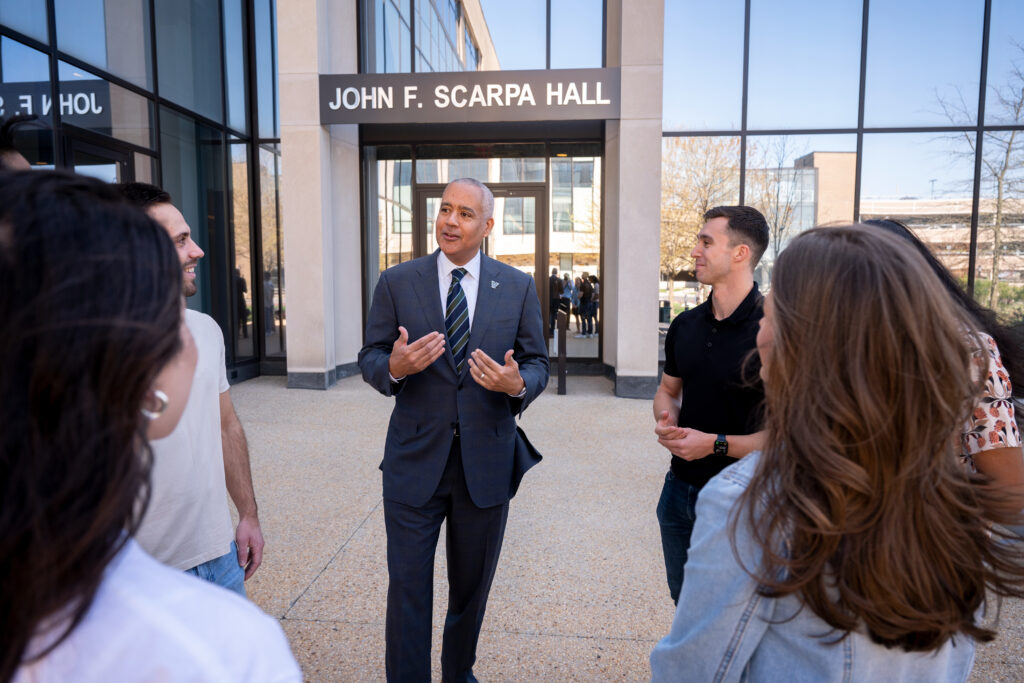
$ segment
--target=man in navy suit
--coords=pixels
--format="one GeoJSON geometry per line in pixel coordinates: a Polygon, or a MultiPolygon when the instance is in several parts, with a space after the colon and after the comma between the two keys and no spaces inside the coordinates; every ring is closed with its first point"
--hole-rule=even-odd
{"type": "Polygon", "coordinates": [[[387,434],[382,468],[389,579],[386,632],[386,668],[388,681],[429,681],[434,557],[441,524],[445,519],[449,593],[441,656],[443,681],[477,681],[472,672],[479,634],[503,539],[510,499],[523,467],[513,465],[517,445],[516,417],[547,387],[549,370],[540,305],[532,277],[482,254],[481,245],[493,226],[493,196],[486,186],[474,179],[459,179],[445,187],[435,225],[438,252],[392,267],[381,274],[368,315],[365,344],[358,357],[364,379],[381,392],[396,399],[387,434]]]}

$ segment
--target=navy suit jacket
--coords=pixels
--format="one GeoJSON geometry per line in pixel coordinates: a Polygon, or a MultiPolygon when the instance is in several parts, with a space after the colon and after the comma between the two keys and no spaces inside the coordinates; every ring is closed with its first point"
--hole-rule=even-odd
{"type": "Polygon", "coordinates": [[[520,399],[482,388],[469,374],[468,361],[462,375],[456,374],[454,358],[446,342],[445,353],[427,368],[396,383],[390,381],[388,362],[400,325],[407,329],[410,343],[435,330],[445,335],[437,272],[438,250],[429,255],[388,268],[379,279],[368,316],[364,345],[358,359],[364,380],[385,395],[396,399],[387,434],[382,468],[384,498],[417,507],[427,504],[441,480],[458,424],[462,462],[467,487],[475,505],[482,508],[506,503],[512,495],[514,456],[517,442],[516,417],[548,386],[549,368],[540,305],[532,277],[482,254],[479,289],[466,355],[479,348],[501,365],[505,354],[511,348],[526,386],[526,395],[520,399]]]}

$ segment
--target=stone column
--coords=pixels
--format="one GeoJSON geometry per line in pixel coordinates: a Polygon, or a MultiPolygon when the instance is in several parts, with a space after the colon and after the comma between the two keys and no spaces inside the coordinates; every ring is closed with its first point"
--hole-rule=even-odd
{"type": "Polygon", "coordinates": [[[651,399],[658,384],[658,313],[661,187],[662,80],[664,0],[607,0],[607,66],[621,68],[621,111],[619,121],[607,121],[605,139],[606,170],[604,204],[604,279],[601,293],[604,300],[604,363],[613,369],[617,396],[651,399]]]}
{"type": "Polygon", "coordinates": [[[295,0],[278,6],[278,46],[282,165],[281,195],[285,269],[289,274],[287,296],[288,347],[287,351],[288,387],[325,389],[356,370],[355,361],[362,339],[358,133],[355,126],[321,126],[319,120],[318,77],[320,73],[356,73],[358,66],[356,47],[358,41],[355,3],[342,0],[295,0]]]}

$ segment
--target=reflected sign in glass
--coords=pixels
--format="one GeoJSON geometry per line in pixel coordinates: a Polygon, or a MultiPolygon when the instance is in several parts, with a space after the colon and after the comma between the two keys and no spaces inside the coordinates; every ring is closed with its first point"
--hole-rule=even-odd
{"type": "MultiPolygon", "coordinates": [[[[72,117],[75,124],[87,128],[111,128],[110,99],[110,85],[106,81],[98,80],[61,82],[61,89],[56,106],[62,118],[67,119],[72,117]]],[[[49,82],[0,83],[0,115],[9,116],[17,114],[35,115],[44,118],[49,117],[55,109],[49,82]]]]}
{"type": "Polygon", "coordinates": [[[380,123],[420,123],[490,121],[618,119],[620,109],[620,74],[618,69],[574,69],[489,72],[463,72],[428,74],[320,75],[320,111],[322,124],[380,123]]]}
{"type": "Polygon", "coordinates": [[[143,147],[154,147],[152,102],[147,98],[86,71],[64,62],[58,62],[60,107],[61,121],[143,147]],[[97,93],[96,99],[80,96],[93,92],[97,93]],[[100,93],[107,93],[103,101],[100,93]]]}

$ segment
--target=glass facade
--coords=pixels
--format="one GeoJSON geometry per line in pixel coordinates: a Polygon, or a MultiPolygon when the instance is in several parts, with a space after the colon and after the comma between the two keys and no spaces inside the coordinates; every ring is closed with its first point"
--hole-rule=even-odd
{"type": "Polygon", "coordinates": [[[148,90],[152,90],[153,76],[149,8],[149,0],[55,0],[57,43],[60,50],[97,68],[123,78],[148,90]]]}
{"type": "Polygon", "coordinates": [[[281,266],[280,163],[276,73],[275,0],[32,0],[0,1],[0,115],[35,114],[38,120],[18,127],[15,144],[36,168],[63,167],[111,181],[136,180],[160,185],[170,192],[206,254],[198,268],[199,291],[187,304],[213,316],[224,331],[230,379],[242,379],[264,372],[284,372],[285,333],[284,274],[281,266]]]}
{"type": "Polygon", "coordinates": [[[0,25],[5,25],[31,38],[44,43],[49,43],[47,11],[47,0],[22,0],[18,2],[0,2],[0,25]]]}
{"type": "Polygon", "coordinates": [[[600,68],[605,62],[605,13],[603,0],[522,0],[512,3],[501,0],[482,0],[478,3],[466,3],[461,0],[359,0],[361,23],[361,73],[444,72],[474,70],[500,70],[600,68]]]}
{"type": "Polygon", "coordinates": [[[864,0],[767,2],[666,0],[662,181],[662,297],[676,312],[701,300],[704,293],[694,280],[689,255],[705,209],[716,204],[744,203],[761,209],[769,223],[771,241],[756,278],[766,287],[774,258],[792,236],[809,227],[889,216],[907,223],[979,300],[1011,321],[1024,320],[1024,67],[1024,6],[1011,0],[936,3],[908,0],[869,4],[864,0]]]}
{"type": "Polygon", "coordinates": [[[749,72],[747,98],[747,126],[757,129],[784,129],[814,127],[856,127],[859,72],[860,33],[858,26],[862,11],[862,0],[835,0],[826,4],[810,0],[789,0],[783,3],[751,2],[749,72]],[[788,34],[790,27],[800,24],[803,28],[798,40],[780,40],[779,36],[788,34]],[[813,60],[805,57],[814,54],[813,60]]]}
{"type": "Polygon", "coordinates": [[[280,197],[281,165],[280,144],[260,144],[259,152],[260,222],[262,229],[262,280],[260,288],[263,311],[262,323],[265,340],[266,357],[283,359],[286,352],[286,296],[280,197]]]}
{"type": "MultiPolygon", "coordinates": [[[[602,145],[598,143],[521,143],[365,146],[363,150],[364,205],[366,221],[364,294],[367,306],[381,272],[390,267],[436,250],[435,221],[445,184],[467,176],[488,184],[495,196],[493,228],[483,248],[492,257],[533,276],[544,307],[548,306],[548,274],[553,267],[572,280],[601,276],[602,204],[602,145]]],[[[589,336],[574,336],[582,330],[572,326],[567,348],[569,357],[581,360],[598,358],[600,347],[600,310],[593,314],[596,330],[589,336]]],[[[557,352],[552,338],[551,353],[557,352]]]]}
{"type": "Polygon", "coordinates": [[[663,125],[666,130],[706,131],[737,130],[741,127],[743,92],[744,45],[744,0],[721,0],[711,3],[700,0],[665,0],[665,19],[666,37],[663,55],[663,125]]]}
{"type": "MultiPolygon", "coordinates": [[[[363,50],[361,58],[363,73],[445,72],[452,71],[475,70],[480,69],[480,48],[478,39],[465,14],[462,0],[359,0],[362,23],[363,50]]],[[[486,27],[476,29],[477,33],[486,33],[486,27]]]]}

